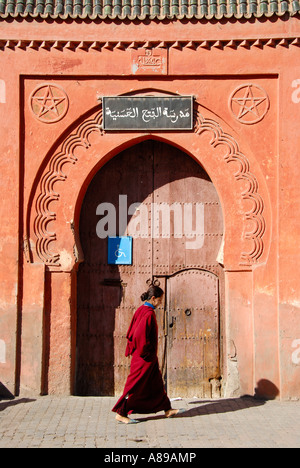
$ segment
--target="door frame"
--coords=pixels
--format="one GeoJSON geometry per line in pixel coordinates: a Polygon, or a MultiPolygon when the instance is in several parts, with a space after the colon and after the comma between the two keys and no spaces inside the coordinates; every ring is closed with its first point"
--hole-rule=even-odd
{"type": "MultiPolygon", "coordinates": [[[[45,333],[43,345],[34,350],[26,359],[36,363],[47,384],[47,393],[68,394],[73,392],[74,382],[74,340],[76,309],[76,270],[83,257],[79,239],[79,214],[86,190],[95,173],[112,157],[124,149],[146,139],[157,139],[178,147],[198,162],[207,172],[218,192],[222,207],[225,230],[224,245],[218,260],[224,266],[225,280],[224,330],[226,334],[224,370],[225,378],[229,379],[228,394],[253,393],[255,384],[254,371],[255,366],[253,309],[254,303],[253,283],[255,270],[267,261],[271,245],[272,217],[271,197],[261,169],[254,155],[247,145],[240,146],[230,127],[212,112],[196,103],[194,132],[160,132],[146,133],[124,132],[117,134],[104,134],[101,129],[102,109],[98,106],[88,111],[67,129],[47,153],[31,186],[24,226],[24,292],[31,291],[28,295],[24,295],[23,308],[29,311],[33,304],[41,308],[40,325],[43,330],[44,302],[48,296],[54,300],[46,307],[51,318],[49,330],[45,333]],[[40,284],[45,284],[44,299],[39,296],[40,284]],[[56,344],[55,349],[50,348],[50,338],[56,344]],[[76,158],[74,151],[80,148],[80,155],[76,158]],[[45,282],[46,270],[49,280],[45,282]],[[249,220],[251,220],[251,233],[249,229],[249,220]]],[[[38,395],[41,390],[40,383],[29,381],[24,373],[21,377],[20,388],[35,388],[38,395]]]]}

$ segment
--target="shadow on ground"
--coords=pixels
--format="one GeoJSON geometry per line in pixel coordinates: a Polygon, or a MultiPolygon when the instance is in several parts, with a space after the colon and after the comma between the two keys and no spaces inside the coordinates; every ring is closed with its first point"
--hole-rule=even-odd
{"type": "MultiPolygon", "coordinates": [[[[188,418],[212,414],[221,413],[225,413],[239,411],[247,408],[261,406],[265,404],[267,400],[259,399],[249,396],[242,396],[244,397],[235,398],[212,400],[192,400],[187,403],[192,406],[197,405],[196,407],[192,407],[188,409],[183,413],[174,417],[174,419],[188,418]]],[[[147,417],[137,418],[140,422],[162,419],[165,419],[165,415],[161,414],[147,417]]]]}
{"type": "Polygon", "coordinates": [[[0,412],[3,411],[9,407],[15,406],[19,404],[30,403],[36,401],[35,399],[24,398],[20,398],[20,399],[11,400],[7,401],[9,400],[4,401],[0,399],[0,412]]]}
{"type": "Polygon", "coordinates": [[[23,398],[15,399],[15,397],[0,381],[0,412],[11,406],[14,406],[23,403],[27,403],[36,401],[35,399],[25,398],[23,398]]]}

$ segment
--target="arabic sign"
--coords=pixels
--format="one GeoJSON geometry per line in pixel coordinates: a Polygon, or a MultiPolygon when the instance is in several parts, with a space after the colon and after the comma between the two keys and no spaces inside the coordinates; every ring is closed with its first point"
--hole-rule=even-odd
{"type": "Polygon", "coordinates": [[[193,126],[193,98],[190,96],[185,97],[177,96],[168,97],[160,96],[133,96],[127,97],[102,97],[103,103],[104,130],[192,130],[193,126]]]}

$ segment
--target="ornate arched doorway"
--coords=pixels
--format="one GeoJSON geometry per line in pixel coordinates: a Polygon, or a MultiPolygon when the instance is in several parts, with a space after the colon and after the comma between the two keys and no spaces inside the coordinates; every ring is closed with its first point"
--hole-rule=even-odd
{"type": "MultiPolygon", "coordinates": [[[[128,316],[139,303],[138,299],[145,286],[145,279],[157,276],[167,292],[173,277],[182,272],[208,271],[219,280],[219,319],[222,329],[216,331],[220,341],[217,361],[221,362],[224,394],[251,393],[253,388],[254,351],[253,342],[254,272],[268,257],[270,247],[271,223],[270,197],[262,174],[254,155],[249,151],[245,152],[225,124],[221,127],[215,115],[197,105],[195,111],[193,132],[136,133],[132,132],[102,132],[102,109],[93,109],[74,124],[59,142],[47,155],[32,188],[26,219],[24,289],[36,283],[45,285],[44,342],[38,355],[34,354],[33,359],[42,364],[42,385],[44,393],[118,394],[123,386],[129,363],[123,358],[128,316]],[[133,265],[107,266],[107,239],[98,239],[97,230],[105,229],[103,205],[97,215],[98,204],[109,203],[114,208],[125,203],[125,194],[128,209],[126,223],[122,217],[122,226],[130,230],[137,228],[139,218],[135,203],[139,202],[141,217],[146,213],[150,222],[153,212],[146,203],[158,203],[158,221],[170,210],[168,222],[163,224],[160,238],[154,237],[149,248],[152,261],[148,270],[148,232],[133,239],[133,265]],[[110,316],[109,331],[86,328],[95,319],[91,310],[99,310],[99,306],[90,302],[90,289],[93,284],[88,275],[81,282],[81,261],[92,262],[91,270],[99,271],[95,253],[87,248],[90,241],[102,246],[104,271],[95,286],[98,292],[102,286],[102,304],[113,295],[115,308],[110,316]],[[119,164],[108,178],[107,189],[100,200],[91,198],[91,240],[84,240],[85,235],[80,226],[80,214],[88,213],[88,195],[98,177],[98,192],[103,184],[101,176],[109,165],[121,159],[122,152],[129,147],[142,159],[150,152],[152,159],[150,177],[145,165],[134,158],[129,175],[119,164]],[[194,238],[182,238],[184,231],[178,234],[174,214],[180,212],[184,221],[184,205],[187,205],[187,220],[192,219],[192,230],[197,230],[193,216],[189,217],[189,209],[198,210],[200,223],[199,236],[200,249],[187,249],[187,244],[193,245],[194,238]],[[222,237],[209,229],[201,239],[201,220],[215,219],[205,216],[206,211],[221,210],[223,216],[222,237]],[[90,379],[79,371],[89,367],[94,376],[100,376],[100,363],[106,376],[110,373],[111,379],[105,388],[100,389],[96,378],[94,389],[88,388],[85,382],[93,382],[94,377],[90,379]],[[200,180],[214,191],[215,201],[197,199],[197,184],[200,180]],[[102,348],[96,352],[88,346],[83,354],[79,344],[79,332],[92,344],[98,336],[97,347],[107,336],[111,338],[102,342],[102,348]],[[93,362],[94,356],[100,356],[104,360],[103,343],[112,343],[109,362],[93,362]],[[146,185],[147,190],[130,197],[130,193],[117,191],[120,183],[137,191],[146,185]],[[77,303],[77,271],[80,266],[78,277],[84,300],[77,303]],[[152,146],[162,146],[158,157],[148,149],[152,146]],[[105,196],[115,186],[117,195],[111,200],[105,196]],[[204,238],[213,247],[210,251],[200,244],[204,238]],[[81,317],[90,317],[87,322],[80,322],[80,307],[85,311],[81,317]],[[141,278],[143,288],[132,282],[132,278],[141,278]],[[142,260],[135,263],[139,249],[143,253],[142,260]],[[186,194],[177,205],[177,193],[186,194]],[[128,298],[134,298],[131,308],[127,308],[128,298]],[[117,272],[116,277],[105,274],[113,270],[117,272]],[[216,259],[224,266],[224,283],[222,277],[223,271],[216,259]],[[155,170],[155,161],[159,162],[160,169],[155,170]],[[143,174],[144,184],[138,183],[143,174]],[[157,248],[161,255],[156,259],[157,248]]],[[[160,340],[160,358],[162,364],[170,362],[164,352],[165,336],[163,331],[160,340]]],[[[218,387],[218,381],[211,377],[204,379],[207,388],[218,387]]],[[[42,299],[27,296],[26,303],[30,308],[33,302],[42,299]]],[[[163,330],[164,318],[160,313],[160,329],[163,330]]],[[[115,212],[116,230],[119,214],[115,212]]],[[[217,380],[220,372],[213,372],[217,380]]]]}
{"type": "Polygon", "coordinates": [[[201,166],[185,153],[174,147],[158,141],[147,140],[120,153],[108,162],[95,176],[89,186],[81,209],[80,226],[80,238],[85,260],[79,267],[77,282],[77,322],[76,393],[80,395],[116,395],[122,392],[130,362],[124,356],[127,329],[134,311],[140,304],[140,295],[147,287],[146,282],[149,278],[158,280],[166,292],[164,306],[156,310],[159,326],[159,359],[170,396],[211,396],[211,382],[221,377],[220,338],[220,307],[222,303],[223,273],[217,259],[223,236],[223,217],[218,195],[212,182],[201,166]],[[109,257],[111,238],[117,237],[130,238],[129,260],[125,262],[120,244],[115,264],[109,257]]]}

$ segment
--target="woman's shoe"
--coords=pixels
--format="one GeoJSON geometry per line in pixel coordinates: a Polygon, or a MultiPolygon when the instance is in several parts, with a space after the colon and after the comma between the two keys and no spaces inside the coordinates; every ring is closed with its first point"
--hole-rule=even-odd
{"type": "Polygon", "coordinates": [[[116,421],[117,419],[118,423],[125,424],[136,424],[140,422],[138,420],[127,418],[129,417],[116,416],[116,421]]]}
{"type": "Polygon", "coordinates": [[[165,416],[168,418],[172,418],[180,414],[182,414],[186,412],[186,409],[182,408],[177,410],[171,410],[174,411],[172,414],[168,415],[165,416]]]}

